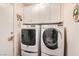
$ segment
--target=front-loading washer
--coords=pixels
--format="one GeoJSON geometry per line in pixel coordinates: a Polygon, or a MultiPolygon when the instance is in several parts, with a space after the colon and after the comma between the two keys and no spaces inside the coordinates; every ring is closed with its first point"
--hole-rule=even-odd
{"type": "Polygon", "coordinates": [[[40,26],[38,25],[23,25],[21,28],[21,55],[24,56],[37,56],[38,54],[38,48],[39,36],[40,26]]]}
{"type": "Polygon", "coordinates": [[[62,25],[59,25],[55,24],[53,25],[41,25],[41,55],[44,56],[63,56],[64,54],[64,29],[62,25]]]}

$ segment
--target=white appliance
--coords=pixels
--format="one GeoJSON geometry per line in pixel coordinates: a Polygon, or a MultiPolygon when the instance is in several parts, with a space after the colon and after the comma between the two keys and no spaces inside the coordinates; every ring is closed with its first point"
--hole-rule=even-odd
{"type": "Polygon", "coordinates": [[[37,56],[38,54],[38,46],[39,38],[40,26],[38,25],[23,25],[21,31],[21,55],[26,56],[37,56]]]}
{"type": "Polygon", "coordinates": [[[41,55],[44,56],[63,56],[64,54],[64,29],[62,25],[57,25],[53,24],[55,25],[42,25],[41,28],[41,55]]]}

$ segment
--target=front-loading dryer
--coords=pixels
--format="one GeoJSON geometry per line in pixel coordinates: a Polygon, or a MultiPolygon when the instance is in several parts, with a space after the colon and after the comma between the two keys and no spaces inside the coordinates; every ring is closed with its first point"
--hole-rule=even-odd
{"type": "Polygon", "coordinates": [[[58,25],[54,24],[55,25],[41,25],[41,55],[44,56],[63,56],[64,54],[64,29],[62,25],[58,25]]]}
{"type": "Polygon", "coordinates": [[[21,31],[21,55],[24,56],[37,56],[38,54],[38,46],[39,36],[40,26],[38,25],[23,25],[21,31]]]}

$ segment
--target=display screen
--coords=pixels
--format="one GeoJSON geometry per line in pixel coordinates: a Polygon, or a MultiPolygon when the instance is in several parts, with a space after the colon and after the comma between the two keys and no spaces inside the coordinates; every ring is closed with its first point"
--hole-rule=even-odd
{"type": "Polygon", "coordinates": [[[22,34],[21,37],[22,35],[21,39],[22,37],[22,43],[29,46],[32,46],[36,44],[36,40],[35,36],[36,38],[36,33],[35,29],[23,29],[21,30],[22,34]]]}

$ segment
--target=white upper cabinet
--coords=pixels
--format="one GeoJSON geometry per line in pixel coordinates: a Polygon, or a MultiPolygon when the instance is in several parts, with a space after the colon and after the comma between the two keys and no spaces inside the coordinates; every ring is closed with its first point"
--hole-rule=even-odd
{"type": "Polygon", "coordinates": [[[62,5],[58,3],[47,3],[49,4],[46,3],[44,4],[34,4],[33,6],[33,4],[29,6],[25,6],[24,9],[24,18],[23,22],[26,23],[32,23],[30,22],[35,23],[47,23],[50,22],[48,23],[53,22],[57,22],[61,21],[61,11],[62,7],[61,9],[62,5]]]}
{"type": "Polygon", "coordinates": [[[52,20],[60,20],[61,14],[61,4],[50,4],[49,8],[50,6],[49,10],[50,8],[50,12],[49,19],[52,20]]]}

